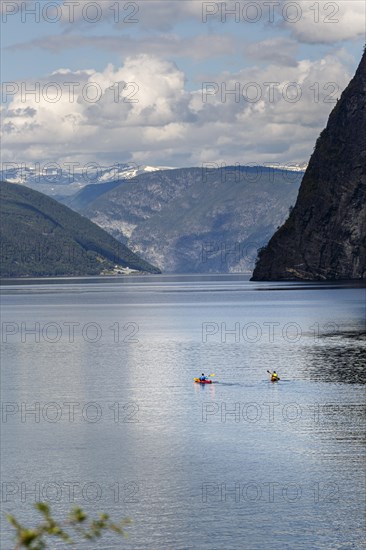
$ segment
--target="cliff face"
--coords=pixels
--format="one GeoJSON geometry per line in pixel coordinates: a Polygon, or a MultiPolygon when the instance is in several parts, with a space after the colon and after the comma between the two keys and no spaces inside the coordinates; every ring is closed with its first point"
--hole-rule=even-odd
{"type": "Polygon", "coordinates": [[[261,252],[251,280],[329,280],[366,279],[366,49],[355,75],[330,115],[327,126],[318,139],[311,159],[301,184],[296,204],[285,224],[273,236],[266,247],[261,252]]]}

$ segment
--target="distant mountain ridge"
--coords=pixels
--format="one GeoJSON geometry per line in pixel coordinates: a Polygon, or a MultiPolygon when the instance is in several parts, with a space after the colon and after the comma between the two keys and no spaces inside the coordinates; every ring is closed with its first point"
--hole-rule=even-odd
{"type": "Polygon", "coordinates": [[[24,277],[97,275],[118,270],[125,272],[132,270],[159,273],[158,269],[136,255],[124,245],[87,219],[47,196],[24,186],[6,182],[0,182],[1,247],[0,252],[0,277],[24,277]]]}
{"type": "Polygon", "coordinates": [[[140,175],[119,185],[109,184],[86,187],[72,197],[65,199],[68,205],[89,218],[165,272],[173,273],[192,272],[252,272],[258,248],[264,246],[277,227],[288,217],[290,206],[294,204],[303,174],[302,170],[290,171],[260,166],[249,167],[241,166],[230,167],[211,169],[196,167],[158,171],[140,175]]]}
{"type": "Polygon", "coordinates": [[[366,48],[356,73],[330,115],[327,125],[316,142],[316,146],[303,179],[296,204],[288,220],[273,236],[266,247],[261,251],[253,276],[253,280],[329,280],[366,279],[366,48]]]}
{"type": "Polygon", "coordinates": [[[88,185],[97,185],[112,182],[128,180],[140,174],[152,172],[163,169],[169,169],[166,167],[157,167],[145,165],[138,165],[134,163],[117,163],[111,166],[102,166],[96,163],[91,163],[81,166],[77,163],[63,163],[65,164],[52,163],[28,165],[24,163],[10,163],[3,163],[2,171],[0,169],[0,180],[24,185],[50,196],[56,196],[71,195],[88,185]]]}

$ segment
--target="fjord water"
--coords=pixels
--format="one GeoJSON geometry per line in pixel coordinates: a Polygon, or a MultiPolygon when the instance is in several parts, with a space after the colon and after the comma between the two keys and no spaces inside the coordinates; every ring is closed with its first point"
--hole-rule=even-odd
{"type": "MultiPolygon", "coordinates": [[[[106,511],[116,520],[128,516],[133,520],[127,540],[110,535],[79,547],[105,549],[247,549],[252,550],[359,549],[363,545],[365,478],[364,439],[365,417],[365,288],[350,284],[254,283],[239,275],[225,276],[147,276],[108,279],[33,281],[2,286],[2,512],[13,512],[24,525],[35,526],[38,517],[32,506],[37,499],[49,502],[56,517],[62,519],[73,505],[80,505],[93,515],[106,511]],[[199,386],[192,379],[202,372],[215,374],[213,385],[199,386]],[[266,370],[278,370],[282,381],[272,384],[266,370]]],[[[2,548],[12,549],[12,528],[2,519],[2,548]]],[[[64,548],[64,544],[54,540],[51,548],[64,548]]]]}

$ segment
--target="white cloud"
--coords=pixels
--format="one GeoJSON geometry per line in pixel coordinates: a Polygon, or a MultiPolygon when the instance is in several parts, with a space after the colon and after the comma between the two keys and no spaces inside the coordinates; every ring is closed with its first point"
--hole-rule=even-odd
{"type": "Polygon", "coordinates": [[[109,65],[101,72],[88,70],[72,72],[64,69],[53,72],[50,79],[37,83],[18,83],[19,90],[10,102],[3,118],[3,128],[4,160],[21,161],[34,160],[35,145],[43,151],[41,160],[57,160],[66,155],[87,156],[95,160],[98,155],[115,150],[132,150],[157,139],[156,135],[149,137],[146,129],[151,128],[156,131],[161,128],[164,135],[172,137],[175,120],[185,121],[189,115],[189,94],[184,91],[184,74],[172,63],[153,56],[142,55],[126,59],[124,65],[118,68],[109,65]],[[37,86],[40,94],[28,93],[37,86]],[[26,117],[25,109],[33,115],[26,117]],[[23,159],[18,158],[20,149],[23,159]]]}
{"type": "MultiPolygon", "coordinates": [[[[191,93],[185,89],[185,74],[172,62],[147,54],[128,57],[120,68],[109,64],[102,71],[80,70],[75,72],[62,68],[40,83],[41,90],[50,82],[56,83],[64,93],[55,103],[57,88],[51,87],[38,99],[32,95],[23,98],[20,89],[4,110],[3,123],[3,161],[24,162],[60,162],[72,158],[79,163],[94,161],[103,164],[110,160],[123,162],[132,160],[138,163],[178,166],[198,165],[202,162],[224,162],[229,163],[306,161],[336,101],[352,76],[347,68],[348,58],[342,49],[315,61],[304,59],[294,66],[271,64],[265,67],[251,67],[235,72],[226,71],[216,77],[212,89],[216,95],[208,95],[204,103],[201,87],[191,93]],[[225,94],[225,86],[227,91],[238,89],[240,95],[225,94]],[[256,91],[260,92],[257,101],[248,101],[256,91]],[[65,93],[75,87],[75,97],[65,93]],[[99,90],[98,101],[89,100],[99,90]],[[293,101],[294,93],[298,94],[298,101],[293,101]],[[125,101],[127,95],[136,102],[125,101]]],[[[28,88],[35,83],[26,83],[28,88]]]]}
{"type": "MultiPolygon", "coordinates": [[[[209,2],[194,0],[136,0],[129,2],[121,0],[77,0],[66,2],[59,0],[57,9],[57,2],[4,2],[0,4],[3,21],[20,21],[21,17],[27,21],[34,21],[34,9],[38,7],[38,17],[40,22],[48,24],[55,29],[60,28],[69,36],[82,31],[84,35],[94,36],[98,40],[97,28],[104,23],[111,25],[120,32],[138,34],[143,38],[150,32],[150,39],[155,40],[155,32],[166,33],[193,22],[198,33],[202,35],[213,30],[218,34],[229,33],[233,25],[240,25],[240,28],[261,31],[264,27],[265,31],[284,29],[300,42],[309,43],[335,43],[341,41],[365,37],[366,3],[362,0],[342,0],[330,1],[298,0],[294,2],[287,0],[257,0],[253,3],[246,0],[233,0],[209,2]],[[28,8],[33,12],[28,15],[24,14],[28,8]],[[253,18],[254,14],[259,14],[257,19],[253,18]],[[205,20],[204,15],[209,12],[205,20]]],[[[56,36],[53,45],[50,36],[47,40],[43,39],[32,41],[41,47],[68,48],[67,39],[61,40],[56,36]]],[[[180,28],[180,33],[185,34],[184,28],[180,28]]]]}
{"type": "Polygon", "coordinates": [[[297,2],[299,18],[298,22],[295,12],[288,11],[288,17],[296,22],[286,22],[285,26],[299,42],[308,43],[333,43],[346,40],[351,40],[365,37],[366,31],[366,3],[362,0],[339,0],[332,2],[314,2],[311,0],[301,0],[301,2],[297,2]]]}
{"type": "Polygon", "coordinates": [[[161,32],[169,31],[181,23],[189,20],[202,24],[205,29],[209,24],[222,29],[235,21],[234,15],[227,15],[225,21],[225,12],[237,8],[237,17],[241,26],[259,26],[277,24],[286,27],[299,42],[312,43],[331,43],[365,36],[365,2],[361,0],[346,0],[328,1],[299,0],[295,3],[284,0],[269,2],[265,0],[257,0],[254,4],[258,7],[250,9],[248,0],[228,0],[224,2],[201,2],[197,0],[148,0],[129,2],[110,0],[102,0],[95,2],[88,0],[77,0],[72,8],[63,5],[61,23],[68,25],[81,25],[86,29],[91,30],[94,23],[90,22],[95,18],[97,22],[106,20],[125,30],[130,30],[136,27],[145,31],[157,30],[161,32]],[[271,14],[273,9],[277,10],[278,20],[273,23],[271,14]],[[216,13],[207,16],[207,23],[203,23],[203,13],[207,11],[216,13]],[[257,22],[252,23],[255,13],[261,14],[257,22]],[[96,9],[91,4],[98,5],[96,9]]]}

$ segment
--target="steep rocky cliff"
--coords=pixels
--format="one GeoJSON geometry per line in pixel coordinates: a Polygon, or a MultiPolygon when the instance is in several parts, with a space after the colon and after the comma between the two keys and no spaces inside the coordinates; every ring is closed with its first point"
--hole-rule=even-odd
{"type": "Polygon", "coordinates": [[[301,184],[296,204],[285,224],[275,233],[265,248],[260,252],[252,280],[329,280],[366,279],[366,49],[356,73],[329,117],[327,126],[316,142],[315,149],[301,184]]]}

